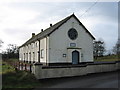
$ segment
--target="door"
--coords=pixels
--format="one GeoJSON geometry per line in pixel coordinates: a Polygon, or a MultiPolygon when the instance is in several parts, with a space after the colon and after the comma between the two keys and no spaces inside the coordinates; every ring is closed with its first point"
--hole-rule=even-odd
{"type": "Polygon", "coordinates": [[[78,64],[79,62],[79,52],[77,51],[73,51],[72,54],[72,64],[78,64]]]}

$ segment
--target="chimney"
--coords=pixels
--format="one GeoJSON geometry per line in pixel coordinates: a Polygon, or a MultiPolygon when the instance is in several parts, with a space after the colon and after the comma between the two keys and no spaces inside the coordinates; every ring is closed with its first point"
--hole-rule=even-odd
{"type": "Polygon", "coordinates": [[[50,24],[50,27],[52,27],[52,24],[50,24]]]}
{"type": "Polygon", "coordinates": [[[43,29],[41,29],[41,32],[43,32],[43,29]]]}
{"type": "Polygon", "coordinates": [[[32,37],[36,36],[35,35],[35,33],[32,33],[32,37]]]}

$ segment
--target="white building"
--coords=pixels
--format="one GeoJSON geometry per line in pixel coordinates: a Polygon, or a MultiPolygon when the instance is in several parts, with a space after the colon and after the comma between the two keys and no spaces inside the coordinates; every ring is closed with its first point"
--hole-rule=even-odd
{"type": "Polygon", "coordinates": [[[93,60],[93,40],[95,39],[92,35],[79,20],[74,14],[73,14],[69,16],[55,24],[54,25],[50,24],[50,27],[43,31],[36,35],[33,33],[31,38],[21,46],[19,48],[19,59],[20,61],[33,62],[38,62],[44,65],[59,64],[78,64],[82,62],[92,62],[93,60]]]}

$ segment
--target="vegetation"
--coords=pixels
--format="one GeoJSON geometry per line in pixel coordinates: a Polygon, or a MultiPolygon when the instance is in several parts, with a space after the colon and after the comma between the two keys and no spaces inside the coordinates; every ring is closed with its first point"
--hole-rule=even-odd
{"type": "Polygon", "coordinates": [[[2,65],[2,72],[0,72],[0,74],[5,74],[11,72],[15,72],[15,69],[10,65],[5,62],[3,62],[2,65]]]}
{"type": "Polygon", "coordinates": [[[93,42],[94,50],[93,49],[94,58],[97,59],[99,57],[103,56],[105,52],[105,45],[104,41],[98,40],[99,41],[95,41],[93,42]]]}
{"type": "Polygon", "coordinates": [[[113,48],[113,50],[112,50],[114,54],[120,54],[120,41],[118,40],[113,48]]]}
{"type": "Polygon", "coordinates": [[[106,56],[99,57],[93,61],[118,61],[118,56],[116,55],[109,55],[111,56],[108,55],[106,56]]]}
{"type": "Polygon", "coordinates": [[[6,51],[3,51],[2,54],[2,58],[5,59],[18,58],[19,58],[19,54],[18,51],[19,53],[18,46],[15,45],[17,44],[8,44],[6,51]]]}
{"type": "Polygon", "coordinates": [[[93,46],[94,46],[93,55],[94,53],[94,58],[95,60],[93,61],[118,61],[119,58],[120,60],[120,41],[117,41],[113,48],[114,49],[108,50],[106,50],[105,47],[105,42],[102,40],[97,40],[99,41],[94,41],[93,46]],[[105,55],[106,52],[107,55],[105,55]]]}
{"type": "Polygon", "coordinates": [[[25,71],[14,70],[16,69],[10,65],[9,64],[8,62],[3,61],[2,66],[2,80],[3,78],[2,83],[2,88],[35,88],[37,86],[41,86],[41,84],[34,76],[34,75],[29,72],[25,71]]]}

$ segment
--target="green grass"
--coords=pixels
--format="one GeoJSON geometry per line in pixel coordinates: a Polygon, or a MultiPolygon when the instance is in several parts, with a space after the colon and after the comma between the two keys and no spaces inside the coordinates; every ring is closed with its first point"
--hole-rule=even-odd
{"type": "Polygon", "coordinates": [[[0,72],[0,74],[5,74],[11,72],[15,72],[15,69],[10,65],[5,62],[2,62],[2,72],[0,72]]]}
{"type": "Polygon", "coordinates": [[[107,56],[99,57],[93,61],[118,61],[118,56],[116,55],[109,55],[111,56],[107,56]]]}
{"type": "Polygon", "coordinates": [[[18,71],[20,70],[15,71],[14,67],[13,67],[6,62],[3,62],[2,67],[2,88],[34,88],[38,86],[39,86],[43,85],[36,79],[34,75],[29,72],[25,71],[18,71]]]}
{"type": "Polygon", "coordinates": [[[3,83],[2,81],[3,85],[2,87],[5,88],[34,88],[39,85],[41,84],[36,80],[36,78],[34,76],[27,72],[23,71],[17,71],[19,72],[11,73],[4,74],[2,78],[3,78],[3,83]]]}
{"type": "Polygon", "coordinates": [[[2,61],[0,59],[0,74],[2,74],[2,61]]]}

